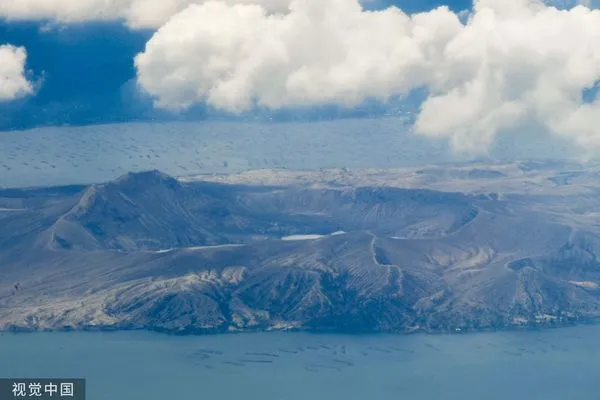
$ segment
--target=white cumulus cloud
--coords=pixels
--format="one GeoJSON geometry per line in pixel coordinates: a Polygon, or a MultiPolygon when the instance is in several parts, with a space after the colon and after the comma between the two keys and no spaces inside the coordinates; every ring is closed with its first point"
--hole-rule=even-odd
{"type": "Polygon", "coordinates": [[[490,144],[497,132],[509,128],[526,119],[535,121],[557,134],[571,137],[581,145],[600,145],[600,113],[596,112],[596,124],[592,120],[596,103],[584,103],[582,91],[593,88],[600,78],[600,12],[581,7],[561,11],[534,1],[513,0],[501,2],[490,0],[480,0],[475,5],[475,11],[470,20],[446,48],[443,62],[439,64],[438,73],[446,77],[430,86],[431,95],[423,106],[416,125],[417,131],[432,135],[450,136],[457,147],[484,147],[490,144]],[[456,71],[456,66],[462,66],[460,72],[456,71]]]}
{"type": "Polygon", "coordinates": [[[175,16],[159,30],[147,44],[145,52],[136,57],[139,82],[149,92],[157,97],[159,106],[167,108],[185,108],[197,102],[206,101],[218,107],[234,111],[248,109],[256,98],[260,105],[275,108],[286,106],[338,103],[348,105],[357,104],[366,97],[388,98],[391,94],[405,92],[417,86],[425,85],[443,56],[444,49],[463,28],[457,16],[444,8],[410,17],[395,8],[374,12],[365,12],[356,0],[293,0],[290,12],[284,15],[271,15],[258,5],[229,5],[216,1],[191,6],[175,16]]]}
{"type": "Polygon", "coordinates": [[[420,88],[428,89],[429,96],[422,106],[414,129],[421,134],[451,139],[456,148],[485,149],[500,131],[509,130],[524,121],[533,121],[557,134],[569,137],[584,146],[600,146],[600,101],[584,102],[581,91],[594,88],[600,77],[600,11],[581,6],[562,11],[537,0],[476,0],[468,20],[445,7],[410,16],[395,8],[372,12],[365,11],[357,0],[292,0],[287,13],[273,15],[262,6],[213,1],[191,5],[173,17],[158,30],[135,61],[140,86],[155,98],[158,107],[180,110],[204,102],[224,110],[241,111],[257,105],[272,108],[335,103],[350,106],[369,98],[387,99],[420,88]]]}
{"type": "MultiPolygon", "coordinates": [[[[134,28],[157,28],[167,21],[170,17],[192,4],[200,3],[204,0],[0,0],[0,18],[4,17],[10,20],[49,20],[67,23],[74,22],[123,20],[130,26],[134,28]]],[[[221,0],[228,4],[259,4],[271,12],[286,12],[290,0],[221,0]]]]}
{"type": "Polygon", "coordinates": [[[27,55],[25,49],[21,47],[17,47],[9,45],[0,45],[0,101],[8,101],[33,92],[32,84],[28,81],[25,75],[25,67],[27,55]]]}

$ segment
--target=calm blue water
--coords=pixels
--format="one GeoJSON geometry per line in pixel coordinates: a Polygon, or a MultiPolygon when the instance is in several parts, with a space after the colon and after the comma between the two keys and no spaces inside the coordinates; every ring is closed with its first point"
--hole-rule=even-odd
{"type": "MultiPolygon", "coordinates": [[[[177,176],[205,173],[226,173],[263,168],[313,169],[339,167],[361,168],[365,167],[384,168],[425,164],[433,162],[461,161],[471,158],[468,154],[453,153],[444,141],[433,140],[410,133],[403,120],[395,118],[383,118],[311,123],[261,124],[224,122],[104,125],[81,127],[54,127],[12,132],[0,132],[0,187],[41,186],[80,183],[95,183],[113,179],[128,172],[155,169],[177,176]]],[[[573,155],[573,150],[556,138],[532,135],[510,136],[506,138],[500,137],[489,154],[501,158],[565,158],[573,155]]]]}
{"type": "Polygon", "coordinates": [[[578,327],[544,331],[488,333],[462,335],[368,336],[318,335],[295,333],[252,334],[197,337],[176,337],[142,332],[10,334],[0,335],[0,377],[84,377],[88,379],[88,396],[90,400],[220,399],[227,400],[250,399],[272,400],[329,399],[351,400],[422,399],[544,399],[598,399],[600,395],[600,326],[578,327]]]}

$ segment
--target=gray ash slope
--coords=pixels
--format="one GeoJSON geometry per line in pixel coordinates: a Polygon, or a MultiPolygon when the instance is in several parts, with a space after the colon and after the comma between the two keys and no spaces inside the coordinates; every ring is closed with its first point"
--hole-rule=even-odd
{"type": "Polygon", "coordinates": [[[537,189],[532,193],[515,189],[552,181],[531,172],[514,177],[509,169],[493,168],[484,174],[475,166],[471,172],[444,173],[444,190],[398,187],[336,184],[306,185],[270,185],[179,180],[155,171],[131,174],[106,184],[50,188],[1,190],[0,200],[0,329],[149,329],[180,333],[192,333],[279,329],[398,332],[461,330],[557,324],[600,316],[600,262],[597,258],[600,240],[595,201],[598,193],[588,180],[580,184],[585,190],[562,191],[537,189]],[[496,188],[507,187],[507,193],[488,193],[474,189],[474,181],[497,180],[496,188]],[[463,193],[446,181],[452,177],[467,181],[463,193]],[[310,240],[280,240],[293,235],[309,235],[310,240]]]}

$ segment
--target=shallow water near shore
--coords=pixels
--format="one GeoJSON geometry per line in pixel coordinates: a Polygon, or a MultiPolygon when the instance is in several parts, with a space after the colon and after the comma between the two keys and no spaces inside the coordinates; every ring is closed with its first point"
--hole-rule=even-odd
{"type": "Polygon", "coordinates": [[[178,337],[146,332],[92,332],[5,334],[0,335],[0,377],[25,378],[55,377],[87,377],[88,399],[132,400],[185,399],[273,399],[289,400],[312,399],[359,400],[416,399],[597,399],[600,391],[600,326],[595,325],[536,331],[480,333],[457,335],[353,335],[290,333],[256,333],[229,335],[178,337]]]}

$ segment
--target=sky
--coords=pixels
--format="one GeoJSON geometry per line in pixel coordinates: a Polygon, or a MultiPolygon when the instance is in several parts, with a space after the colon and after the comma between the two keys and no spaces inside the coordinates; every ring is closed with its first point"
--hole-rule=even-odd
{"type": "MultiPolygon", "coordinates": [[[[195,105],[193,109],[178,113],[166,112],[155,108],[151,98],[138,90],[134,57],[144,50],[145,43],[152,37],[155,28],[131,29],[124,21],[105,19],[93,19],[67,22],[58,20],[50,15],[25,17],[9,13],[0,6],[0,44],[10,44],[24,48],[27,52],[26,70],[32,82],[39,82],[34,96],[17,96],[11,102],[0,96],[0,130],[23,129],[39,126],[54,125],[80,125],[129,121],[202,120],[206,118],[284,120],[297,119],[306,120],[385,115],[397,108],[397,103],[384,106],[367,101],[360,107],[349,109],[332,104],[326,106],[289,110],[255,110],[242,116],[225,113],[202,104],[195,105]]],[[[386,0],[372,0],[365,3],[365,9],[382,9],[395,5],[409,12],[427,11],[442,4],[432,0],[423,1],[411,0],[396,1],[386,0]]],[[[457,10],[468,8],[471,2],[460,0],[454,2],[453,7],[457,10]]]]}
{"type": "Polygon", "coordinates": [[[131,121],[205,120],[315,120],[412,114],[414,133],[428,138],[447,139],[455,149],[485,152],[501,134],[524,135],[523,127],[567,140],[589,152],[600,146],[600,100],[596,95],[600,74],[600,12],[595,1],[487,0],[441,2],[426,0],[213,0],[4,0],[0,1],[0,130],[24,129],[39,126],[82,125],[131,121]]]}

